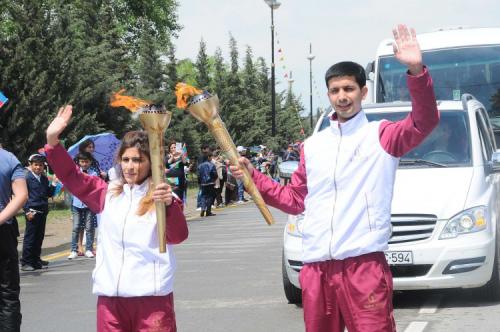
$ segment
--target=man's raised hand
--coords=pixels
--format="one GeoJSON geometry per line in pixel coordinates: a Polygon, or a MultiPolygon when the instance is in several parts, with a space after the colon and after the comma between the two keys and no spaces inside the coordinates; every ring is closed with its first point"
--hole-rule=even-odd
{"type": "Polygon", "coordinates": [[[394,39],[393,48],[396,59],[401,63],[407,66],[409,70],[412,75],[416,75],[420,74],[423,70],[422,58],[422,54],[416,37],[416,33],[413,28],[409,29],[405,24],[399,24],[393,31],[394,39]]]}
{"type": "Polygon", "coordinates": [[[54,146],[59,143],[59,136],[62,132],[67,126],[71,118],[72,114],[72,105],[67,105],[60,108],[56,117],[52,121],[48,127],[46,132],[47,138],[47,144],[54,146]]]}

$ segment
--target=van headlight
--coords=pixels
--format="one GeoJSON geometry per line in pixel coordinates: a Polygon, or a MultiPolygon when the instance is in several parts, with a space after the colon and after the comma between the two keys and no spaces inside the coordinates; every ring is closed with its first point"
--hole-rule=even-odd
{"type": "Polygon", "coordinates": [[[466,234],[480,231],[486,229],[487,225],[487,220],[486,213],[487,209],[486,206],[481,206],[473,208],[464,211],[451,218],[446,224],[439,238],[440,239],[448,239],[455,238],[462,234],[466,234]]]}
{"type": "Polygon", "coordinates": [[[288,218],[287,223],[285,227],[288,234],[292,236],[298,237],[302,237],[303,223],[305,215],[302,213],[298,215],[289,215],[288,218]]]}

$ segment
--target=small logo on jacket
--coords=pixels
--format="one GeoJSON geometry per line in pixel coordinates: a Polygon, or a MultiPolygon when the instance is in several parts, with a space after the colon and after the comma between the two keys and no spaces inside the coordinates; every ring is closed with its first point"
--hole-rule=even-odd
{"type": "Polygon", "coordinates": [[[382,307],[383,305],[383,303],[377,301],[373,292],[372,292],[368,295],[367,302],[362,306],[366,309],[377,309],[382,307]]]}

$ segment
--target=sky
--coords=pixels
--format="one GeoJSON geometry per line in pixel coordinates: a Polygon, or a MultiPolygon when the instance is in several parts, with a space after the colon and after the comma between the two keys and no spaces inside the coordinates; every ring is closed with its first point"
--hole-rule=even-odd
{"type": "MultiPolygon", "coordinates": [[[[374,59],[378,44],[384,39],[392,37],[392,28],[401,22],[416,29],[417,33],[434,31],[439,28],[458,27],[481,27],[500,26],[500,0],[369,0],[347,1],[319,0],[278,0],[282,4],[274,13],[275,39],[276,92],[288,89],[289,83],[285,75],[291,71],[293,79],[292,88],[295,94],[301,96],[301,101],[308,115],[310,111],[309,94],[310,96],[309,77],[310,63],[308,59],[310,42],[314,57],[312,61],[313,103],[314,113],[318,107],[326,108],[328,104],[324,74],[328,68],[336,62],[348,60],[357,62],[364,66],[374,59]]],[[[251,47],[255,58],[262,56],[270,67],[271,59],[271,10],[264,0],[179,0],[178,21],[183,27],[176,42],[178,59],[190,58],[195,62],[201,38],[206,42],[208,55],[213,55],[217,47],[222,48],[224,59],[229,60],[229,34],[233,35],[238,44],[241,65],[247,45],[251,47]]]]}

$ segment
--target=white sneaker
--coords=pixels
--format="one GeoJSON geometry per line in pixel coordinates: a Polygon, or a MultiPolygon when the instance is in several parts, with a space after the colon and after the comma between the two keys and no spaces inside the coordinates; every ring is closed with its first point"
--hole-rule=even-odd
{"type": "Polygon", "coordinates": [[[201,211],[201,207],[200,207],[195,210],[197,211],[201,211]]]}
{"type": "Polygon", "coordinates": [[[245,202],[241,200],[236,202],[238,203],[236,204],[242,204],[245,202]]]}
{"type": "Polygon", "coordinates": [[[95,257],[93,253],[91,252],[93,251],[88,250],[85,252],[85,256],[88,258],[93,258],[95,257]]]}
{"type": "Polygon", "coordinates": [[[78,254],[76,251],[72,251],[67,258],[68,259],[70,260],[75,258],[79,255],[78,254]]]}

